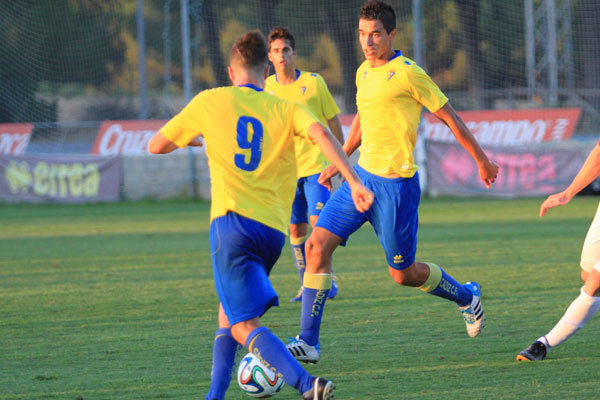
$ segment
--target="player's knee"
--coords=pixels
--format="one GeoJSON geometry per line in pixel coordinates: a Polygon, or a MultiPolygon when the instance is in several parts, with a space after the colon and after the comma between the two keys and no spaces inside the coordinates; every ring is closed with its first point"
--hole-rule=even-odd
{"type": "Polygon", "coordinates": [[[585,282],[587,281],[589,274],[590,273],[582,269],[581,272],[581,279],[585,282]]]}
{"type": "Polygon", "coordinates": [[[324,248],[320,242],[313,240],[312,241],[310,237],[305,244],[306,263],[307,271],[313,273],[322,272],[318,270],[326,263],[326,256],[324,248]]]}

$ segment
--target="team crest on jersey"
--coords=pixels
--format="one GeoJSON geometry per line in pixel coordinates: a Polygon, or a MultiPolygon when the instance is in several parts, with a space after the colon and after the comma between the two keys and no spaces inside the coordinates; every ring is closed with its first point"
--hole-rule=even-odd
{"type": "Polygon", "coordinates": [[[389,70],[391,71],[388,71],[387,79],[388,81],[395,75],[395,71],[393,70],[389,70]]]}
{"type": "Polygon", "coordinates": [[[367,71],[365,69],[362,79],[365,79],[367,75],[367,71]]]}
{"type": "Polygon", "coordinates": [[[307,86],[302,86],[301,89],[303,96],[305,93],[307,88],[305,87],[307,86]]]}

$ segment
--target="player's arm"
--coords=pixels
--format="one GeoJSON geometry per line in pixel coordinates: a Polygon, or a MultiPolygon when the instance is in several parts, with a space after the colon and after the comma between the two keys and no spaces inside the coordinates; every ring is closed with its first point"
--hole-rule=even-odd
{"type": "Polygon", "coordinates": [[[343,146],[345,153],[349,156],[353,154],[356,149],[361,145],[362,139],[362,135],[359,112],[357,112],[352,122],[350,130],[348,137],[343,146]]]}
{"type": "Polygon", "coordinates": [[[600,174],[600,145],[596,145],[587,158],[584,164],[569,186],[562,192],[551,195],[541,204],[539,216],[543,217],[550,208],[567,204],[573,197],[597,178],[600,174]]]}
{"type": "MultiPolygon", "coordinates": [[[[360,120],[358,112],[354,117],[348,137],[343,146],[343,150],[348,157],[361,145],[361,139],[360,120]]],[[[322,185],[326,187],[331,191],[332,185],[331,179],[335,176],[340,172],[335,165],[331,165],[322,171],[319,177],[318,182],[322,185]]]]}
{"type": "Polygon", "coordinates": [[[330,132],[319,123],[316,122],[311,124],[308,130],[308,137],[318,145],[325,156],[337,167],[348,183],[352,191],[352,195],[356,209],[360,212],[364,212],[369,209],[373,201],[373,193],[364,186],[350,164],[350,162],[341,146],[330,132]]]}
{"type": "MultiPolygon", "coordinates": [[[[177,149],[179,147],[174,143],[168,139],[159,131],[153,136],[149,142],[148,147],[148,151],[152,154],[166,154],[171,152],[177,149]]],[[[202,146],[202,141],[200,136],[197,136],[190,141],[186,146],[202,146]]]]}
{"type": "Polygon", "coordinates": [[[477,163],[479,170],[479,174],[486,187],[490,188],[491,184],[495,181],[498,171],[498,165],[494,162],[490,161],[477,141],[464,122],[448,102],[433,114],[448,126],[458,141],[470,154],[477,163]]]}
{"type": "Polygon", "coordinates": [[[329,128],[329,129],[334,136],[339,142],[340,144],[344,144],[344,139],[342,130],[341,123],[338,116],[336,115],[332,118],[327,120],[327,124],[329,128]]]}

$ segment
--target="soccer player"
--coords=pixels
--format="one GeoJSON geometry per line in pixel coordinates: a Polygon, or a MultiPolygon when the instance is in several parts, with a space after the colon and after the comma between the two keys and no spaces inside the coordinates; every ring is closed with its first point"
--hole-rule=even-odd
{"type": "MultiPolygon", "coordinates": [[[[580,259],[581,277],[584,282],[579,295],[570,305],[558,323],[547,333],[517,355],[517,361],[542,361],[549,350],[561,344],[583,327],[596,313],[600,307],[600,208],[599,206],[585,239],[580,259]]],[[[550,208],[568,204],[572,198],[600,175],[600,141],[589,155],[581,169],[568,187],[562,192],[550,196],[541,204],[539,216],[543,217],[550,208]]]]}
{"type": "MultiPolygon", "coordinates": [[[[307,243],[307,272],[319,277],[319,287],[325,293],[304,293],[302,301],[301,333],[288,343],[288,348],[297,360],[314,363],[320,359],[319,333],[329,282],[331,255],[337,246],[346,242],[349,236],[368,220],[372,225],[385,251],[389,273],[398,284],[418,288],[427,293],[447,299],[456,303],[466,323],[468,335],[475,338],[484,326],[485,318],[481,303],[480,287],[476,282],[459,283],[434,262],[415,262],[420,191],[417,169],[413,155],[420,115],[423,106],[448,125],[458,141],[470,154],[478,165],[480,177],[488,189],[497,176],[498,166],[490,161],[460,117],[456,113],[441,90],[421,68],[399,51],[394,50],[392,43],[396,33],[396,18],[393,8],[384,2],[370,1],[361,6],[359,21],[359,40],[366,60],[357,70],[356,77],[358,110],[343,148],[349,156],[361,145],[360,156],[356,170],[362,181],[375,195],[375,202],[367,213],[359,213],[351,208],[349,187],[344,183],[332,196],[325,206],[307,243]]],[[[319,181],[329,186],[331,177],[338,171],[331,165],[321,175],[319,181]]]]}
{"type": "Polygon", "coordinates": [[[278,305],[278,298],[267,276],[282,251],[294,193],[296,166],[293,136],[304,136],[317,143],[329,159],[342,170],[353,190],[353,202],[359,211],[366,211],[373,200],[372,193],[362,185],[339,144],[327,129],[323,127],[313,115],[301,106],[266,93],[262,90],[268,73],[267,42],[259,31],[250,31],[236,41],[231,50],[228,71],[234,86],[202,91],[158,132],[149,143],[150,153],[167,153],[181,147],[201,145],[203,137],[206,145],[212,188],[210,238],[215,285],[220,302],[218,316],[219,327],[214,341],[211,386],[206,400],[222,400],[229,385],[237,344],[244,345],[266,365],[280,373],[287,384],[297,389],[304,399],[330,399],[335,385],[329,380],[311,376],[288,352],[284,344],[267,328],[260,325],[260,317],[272,306],[278,305]]]}
{"type": "MultiPolygon", "coordinates": [[[[318,119],[322,124],[328,127],[341,144],[344,140],[338,115],[340,111],[320,74],[297,70],[295,64],[297,53],[294,36],[286,28],[276,27],[268,35],[269,59],[274,66],[275,74],[267,78],[265,87],[266,91],[279,97],[305,105],[318,119]]],[[[301,137],[296,137],[295,142],[298,167],[298,178],[296,193],[292,208],[292,215],[289,227],[291,248],[301,285],[297,295],[291,301],[301,301],[304,286],[305,262],[305,246],[308,230],[308,221],[314,227],[322,208],[330,196],[330,190],[318,182],[319,175],[329,163],[319,148],[301,137]]],[[[331,289],[328,294],[328,298],[334,298],[338,291],[336,283],[333,279],[331,289]]],[[[310,276],[308,282],[312,281],[310,276]]]]}

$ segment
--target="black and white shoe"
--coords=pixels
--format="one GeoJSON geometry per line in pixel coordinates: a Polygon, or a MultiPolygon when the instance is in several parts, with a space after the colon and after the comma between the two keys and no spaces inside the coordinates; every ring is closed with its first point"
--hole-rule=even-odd
{"type": "Polygon", "coordinates": [[[485,325],[485,317],[481,302],[481,289],[479,284],[475,282],[467,282],[464,286],[473,293],[473,298],[470,304],[458,308],[466,324],[467,333],[470,337],[474,337],[478,336],[485,325]]]}
{"type": "Polygon", "coordinates": [[[518,354],[516,358],[517,361],[540,361],[545,359],[547,353],[547,349],[544,343],[540,341],[536,341],[518,354]]]}

